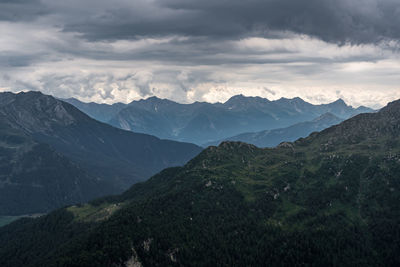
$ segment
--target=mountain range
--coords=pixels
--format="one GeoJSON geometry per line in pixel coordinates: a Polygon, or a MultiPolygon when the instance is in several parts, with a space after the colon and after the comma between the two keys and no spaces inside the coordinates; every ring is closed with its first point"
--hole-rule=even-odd
{"type": "Polygon", "coordinates": [[[239,141],[255,145],[262,148],[265,147],[274,147],[280,144],[281,142],[294,141],[302,137],[306,137],[312,133],[320,131],[333,125],[338,124],[344,120],[330,113],[326,113],[311,121],[304,122],[298,123],[288,127],[284,128],[269,130],[253,133],[243,133],[239,135],[231,137],[215,142],[208,143],[203,145],[205,147],[212,145],[218,145],[224,141],[239,141]]]}
{"type": "Polygon", "coordinates": [[[97,121],[91,118],[73,106],[69,104],[38,92],[16,93],[0,93],[0,215],[15,215],[47,212],[55,208],[74,203],[85,202],[96,197],[121,192],[136,182],[143,181],[166,167],[182,165],[203,150],[196,145],[160,139],[153,136],[125,131],[97,121]]]}
{"type": "Polygon", "coordinates": [[[376,113],[360,114],[329,128],[293,142],[285,142],[276,147],[263,149],[241,142],[224,142],[217,147],[211,145],[184,166],[165,169],[145,182],[136,184],[123,194],[61,209],[36,219],[23,219],[0,228],[0,266],[400,266],[400,179],[400,100],[391,103],[376,113]]]}
{"type": "Polygon", "coordinates": [[[231,137],[246,132],[255,132],[286,127],[301,122],[309,121],[329,112],[336,116],[345,119],[360,113],[371,112],[372,110],[365,107],[353,108],[340,99],[329,104],[315,105],[306,102],[300,98],[288,99],[284,98],[274,101],[259,97],[247,97],[237,94],[224,103],[215,103],[197,102],[190,104],[181,104],[165,99],[154,97],[125,104],[118,103],[113,105],[80,102],[76,99],[64,99],[95,119],[108,123],[116,127],[137,132],[154,135],[160,138],[189,142],[200,145],[231,137]]]}

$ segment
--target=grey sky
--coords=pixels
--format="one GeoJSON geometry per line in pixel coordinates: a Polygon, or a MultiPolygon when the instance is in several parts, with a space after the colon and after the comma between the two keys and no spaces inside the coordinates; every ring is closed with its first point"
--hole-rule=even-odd
{"type": "Polygon", "coordinates": [[[76,97],[86,101],[109,102],[121,101],[125,102],[154,95],[182,102],[203,101],[223,101],[235,94],[258,95],[272,99],[299,96],[314,103],[328,102],[340,97],[352,105],[365,105],[377,107],[400,97],[400,59],[399,55],[400,23],[400,2],[392,0],[207,0],[200,1],[188,0],[73,0],[65,1],[43,0],[0,0],[0,89],[16,91],[23,90],[39,90],[61,97],[76,97]]]}

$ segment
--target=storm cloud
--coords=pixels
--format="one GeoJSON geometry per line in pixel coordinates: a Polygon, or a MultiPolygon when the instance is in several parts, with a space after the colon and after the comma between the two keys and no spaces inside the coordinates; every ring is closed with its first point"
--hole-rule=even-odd
{"type": "Polygon", "coordinates": [[[91,0],[82,4],[76,3],[76,9],[70,9],[48,2],[48,6],[61,18],[64,31],[80,32],[86,38],[90,40],[108,40],[131,39],[176,35],[234,39],[250,37],[276,37],[290,32],[314,36],[328,42],[341,43],[373,43],[385,40],[398,40],[400,36],[400,6],[397,0],[244,0],[223,0],[219,1],[209,0],[155,0],[115,1],[91,0]]]}
{"type": "Polygon", "coordinates": [[[310,101],[318,102],[331,101],[340,96],[353,105],[363,104],[379,106],[399,96],[399,74],[400,4],[393,0],[228,0],[213,1],[175,0],[76,0],[64,1],[42,0],[0,0],[0,70],[4,74],[0,80],[0,90],[40,90],[64,97],[74,96],[84,100],[105,102],[126,101],[155,95],[183,102],[200,101],[224,101],[233,94],[257,95],[272,98],[300,96],[310,101]]]}
{"type": "Polygon", "coordinates": [[[40,2],[40,0],[0,0],[0,21],[30,21],[34,20],[43,15],[49,14],[49,11],[44,3],[40,2]]]}

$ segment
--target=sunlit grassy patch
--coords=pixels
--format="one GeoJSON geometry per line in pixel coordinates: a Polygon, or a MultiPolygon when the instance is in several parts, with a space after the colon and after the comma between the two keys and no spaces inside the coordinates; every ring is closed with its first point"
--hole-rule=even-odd
{"type": "Polygon", "coordinates": [[[102,203],[104,204],[98,206],[94,206],[90,204],[86,204],[81,206],[77,206],[75,205],[67,208],[67,210],[73,213],[76,221],[87,222],[100,221],[108,219],[114,212],[118,210],[122,207],[122,203],[102,203]]]}

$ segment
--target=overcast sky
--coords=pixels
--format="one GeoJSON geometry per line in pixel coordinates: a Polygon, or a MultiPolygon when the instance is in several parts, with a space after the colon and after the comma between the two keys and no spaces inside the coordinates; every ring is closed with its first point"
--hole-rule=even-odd
{"type": "Polygon", "coordinates": [[[241,93],[250,96],[256,95],[273,99],[298,96],[311,103],[325,103],[341,98],[353,106],[365,105],[376,108],[400,97],[400,6],[399,0],[67,0],[0,0],[0,91],[37,90],[60,97],[75,97],[82,100],[111,103],[120,101],[126,102],[155,95],[185,103],[196,101],[226,101],[230,96],[241,93]]]}

